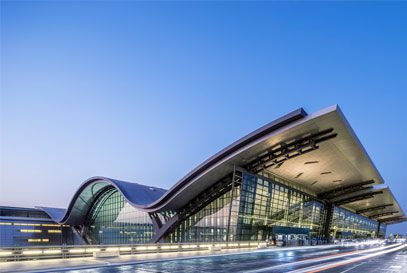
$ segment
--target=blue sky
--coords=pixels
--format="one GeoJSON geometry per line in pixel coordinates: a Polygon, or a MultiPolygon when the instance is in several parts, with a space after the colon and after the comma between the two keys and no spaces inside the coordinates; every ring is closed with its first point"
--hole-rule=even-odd
{"type": "MultiPolygon", "coordinates": [[[[1,145],[0,204],[22,206],[39,205],[65,207],[80,184],[89,177],[99,175],[168,188],[195,166],[230,143],[266,123],[298,107],[303,107],[310,113],[333,104],[339,104],[382,175],[403,207],[407,211],[406,155],[407,109],[407,3],[399,2],[254,2],[78,2],[1,1],[1,145]]],[[[407,233],[407,224],[391,226],[388,231],[407,233]]]]}

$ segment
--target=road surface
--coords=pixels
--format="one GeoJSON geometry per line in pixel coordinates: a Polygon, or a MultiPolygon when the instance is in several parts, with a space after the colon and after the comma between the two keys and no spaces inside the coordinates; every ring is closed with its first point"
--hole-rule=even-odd
{"type": "Polygon", "coordinates": [[[144,273],[165,273],[216,272],[253,273],[274,272],[278,273],[287,272],[293,273],[314,272],[343,273],[358,273],[362,272],[377,273],[382,272],[396,273],[407,272],[407,244],[388,244],[386,245],[367,245],[335,246],[316,248],[305,248],[262,250],[246,252],[237,254],[233,253],[216,255],[196,258],[187,258],[148,262],[139,262],[135,264],[130,264],[122,265],[112,264],[97,268],[82,269],[53,271],[54,272],[62,272],[107,273],[131,272],[144,273]]]}

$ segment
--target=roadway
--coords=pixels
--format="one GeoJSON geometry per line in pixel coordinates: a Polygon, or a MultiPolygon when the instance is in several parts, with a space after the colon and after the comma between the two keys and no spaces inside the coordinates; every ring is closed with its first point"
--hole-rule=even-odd
{"type": "MultiPolygon", "coordinates": [[[[158,259],[150,261],[134,260],[131,255],[118,259],[110,259],[98,260],[98,265],[89,263],[85,266],[78,266],[61,268],[62,264],[57,268],[33,271],[30,272],[61,272],[108,273],[131,272],[155,273],[192,272],[216,272],[251,273],[273,272],[280,273],[326,272],[331,273],[353,273],[368,272],[381,273],[385,272],[396,273],[407,272],[407,244],[392,244],[382,245],[376,244],[360,245],[337,245],[313,247],[283,248],[277,248],[245,251],[236,253],[224,251],[215,254],[203,253],[198,253],[194,256],[184,257],[172,256],[168,257],[162,256],[158,259]]],[[[27,266],[24,271],[29,271],[27,266]]]]}

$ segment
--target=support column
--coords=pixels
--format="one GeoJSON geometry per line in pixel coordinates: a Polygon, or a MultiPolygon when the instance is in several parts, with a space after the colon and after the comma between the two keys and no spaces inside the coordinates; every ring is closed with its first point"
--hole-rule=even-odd
{"type": "Polygon", "coordinates": [[[157,214],[158,213],[149,213],[149,216],[153,224],[154,230],[156,232],[163,226],[163,222],[162,224],[161,220],[157,214]]]}
{"type": "Polygon", "coordinates": [[[226,239],[227,243],[229,241],[230,229],[230,225],[232,213],[232,209],[234,193],[234,186],[236,171],[236,167],[234,166],[233,174],[232,179],[231,195],[231,199],[229,209],[229,215],[227,228],[226,235],[226,239]]]}
{"type": "Polygon", "coordinates": [[[380,235],[380,231],[381,223],[379,220],[378,223],[376,234],[376,238],[379,238],[380,235]]]}
{"type": "Polygon", "coordinates": [[[331,202],[327,202],[326,205],[326,216],[324,226],[324,234],[327,241],[329,243],[331,242],[330,233],[331,226],[333,215],[334,206],[331,202]]]}

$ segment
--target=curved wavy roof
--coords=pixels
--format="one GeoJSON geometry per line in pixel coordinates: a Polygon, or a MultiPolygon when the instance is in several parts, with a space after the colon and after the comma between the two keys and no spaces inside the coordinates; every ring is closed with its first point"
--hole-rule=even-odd
{"type": "Polygon", "coordinates": [[[271,122],[236,141],[211,157],[198,166],[186,175],[172,187],[159,199],[153,203],[143,208],[149,211],[156,211],[164,208],[177,209],[183,206],[196,195],[204,190],[224,176],[233,171],[233,162],[230,160],[256,144],[260,141],[267,139],[269,135],[296,121],[304,118],[307,114],[302,107],[282,117],[271,122]],[[181,193],[185,193],[181,199],[179,197],[181,193]]]}
{"type": "Polygon", "coordinates": [[[278,167],[265,170],[308,189],[316,195],[325,191],[343,187],[355,185],[364,181],[373,181],[373,185],[384,184],[383,179],[337,105],[335,105],[310,115],[300,108],[264,126],[233,143],[205,161],[185,176],[167,191],[163,189],[101,177],[94,177],[84,182],[75,194],[67,210],[48,208],[42,208],[57,223],[80,224],[86,216],[87,210],[96,197],[98,191],[104,187],[112,186],[118,189],[132,206],[147,212],[158,212],[164,210],[176,210],[180,209],[205,190],[233,171],[234,166],[244,167],[252,160],[282,144],[288,145],[293,140],[329,129],[335,133],[335,137],[326,141],[319,143],[317,149],[286,161],[278,167]]]}
{"type": "Polygon", "coordinates": [[[87,212],[93,202],[97,197],[97,193],[107,187],[111,186],[117,189],[131,205],[137,208],[141,208],[148,204],[149,204],[160,198],[166,191],[166,190],[160,188],[147,186],[134,183],[117,180],[104,177],[92,177],[83,183],[76,192],[67,209],[63,209],[46,207],[36,207],[43,210],[50,216],[52,220],[58,223],[63,224],[77,225],[82,223],[84,220],[87,212]]]}
{"type": "Polygon", "coordinates": [[[252,159],[282,142],[301,136],[331,128],[339,135],[335,138],[320,144],[318,149],[312,152],[287,161],[283,166],[277,169],[272,169],[271,172],[301,185],[316,193],[326,190],[367,180],[374,180],[375,185],[384,183],[383,179],[345,118],[338,105],[334,105],[313,114],[309,115],[301,108],[294,111],[262,127],[235,142],[207,160],[185,176],[171,188],[159,199],[153,203],[142,207],[149,212],[171,209],[176,210],[186,205],[189,201],[223,177],[232,172],[235,165],[244,166],[252,159]],[[304,165],[309,161],[318,161],[319,164],[304,165]],[[324,172],[329,172],[331,175],[320,176],[324,172]],[[334,181],[340,181],[340,183],[331,183],[334,181]],[[316,185],[310,184],[317,181],[316,185]],[[302,173],[301,178],[297,176],[302,173]]]}

